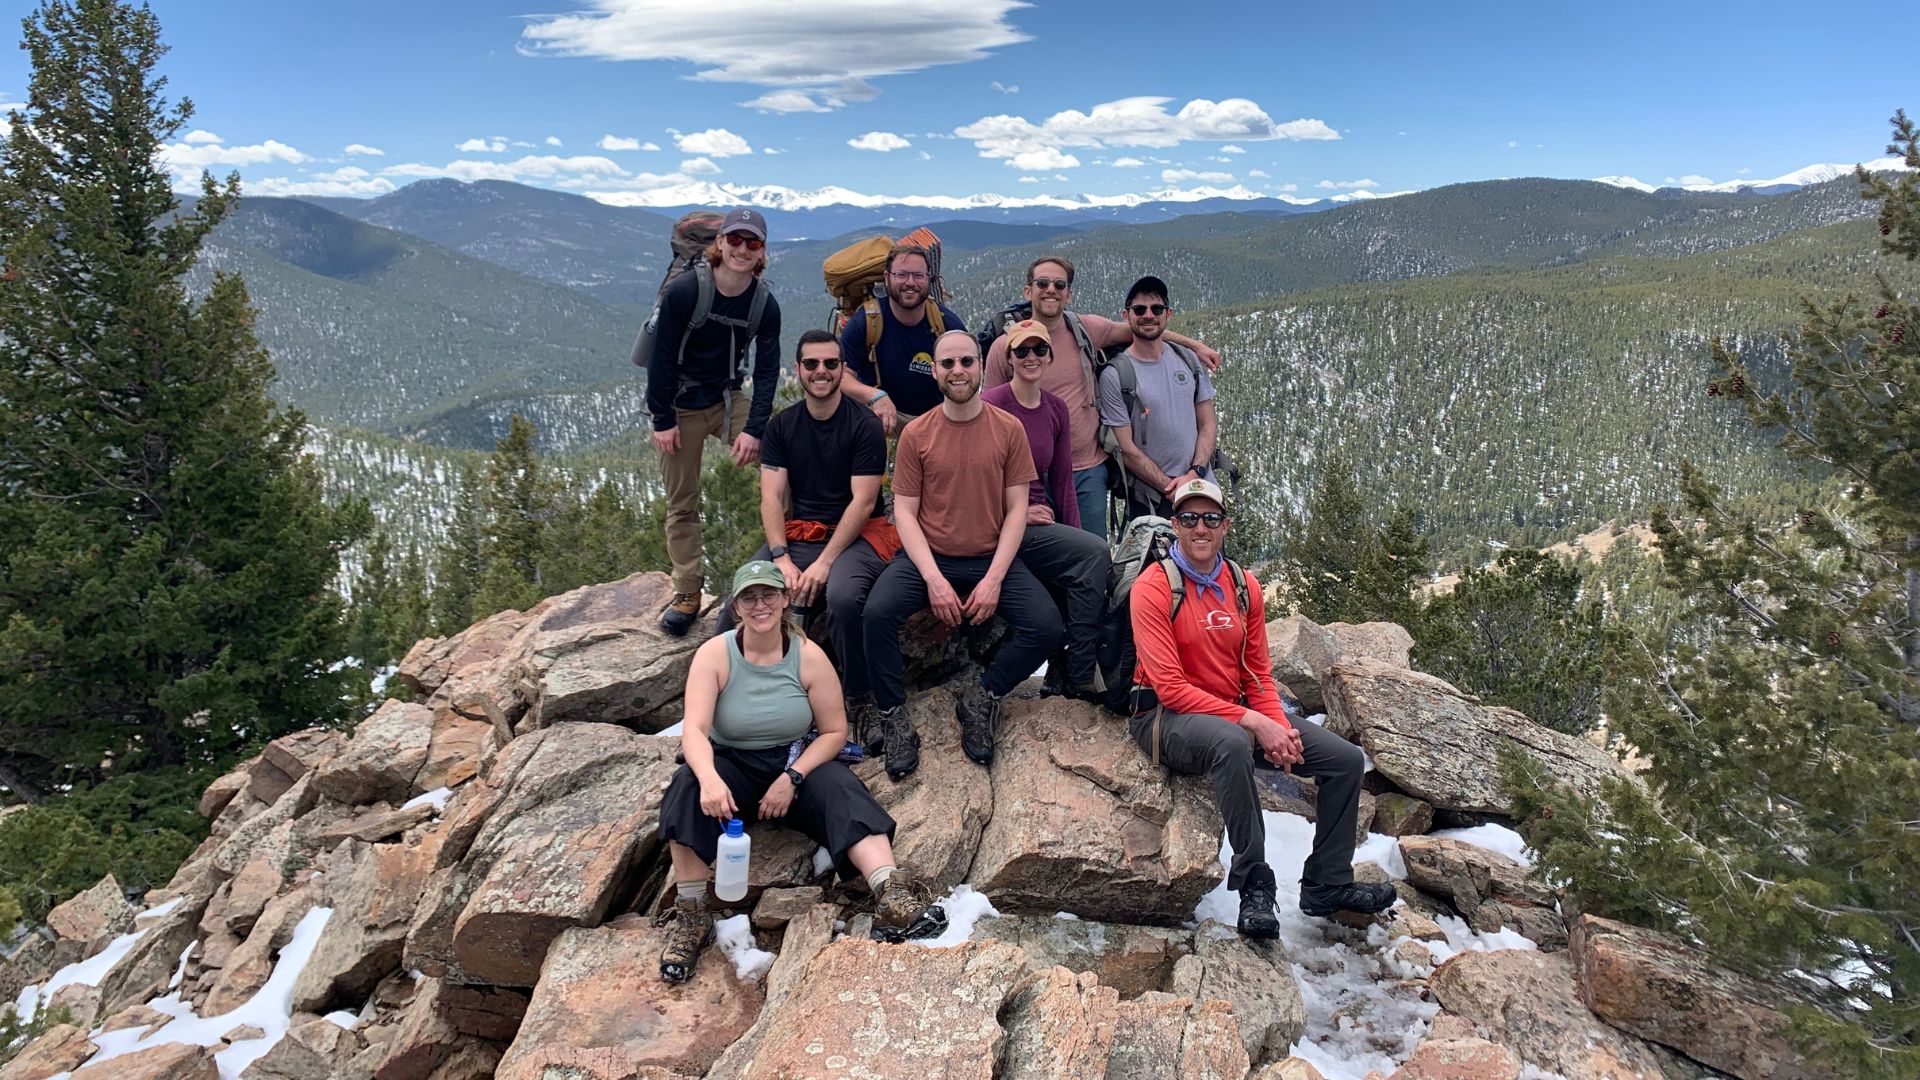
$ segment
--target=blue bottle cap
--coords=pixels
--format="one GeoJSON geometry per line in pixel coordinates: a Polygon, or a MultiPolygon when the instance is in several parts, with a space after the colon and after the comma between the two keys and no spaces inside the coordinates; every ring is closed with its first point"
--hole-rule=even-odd
{"type": "Polygon", "coordinates": [[[739,837],[743,835],[744,827],[743,823],[740,819],[734,818],[728,821],[725,827],[726,835],[730,837],[739,837]]]}

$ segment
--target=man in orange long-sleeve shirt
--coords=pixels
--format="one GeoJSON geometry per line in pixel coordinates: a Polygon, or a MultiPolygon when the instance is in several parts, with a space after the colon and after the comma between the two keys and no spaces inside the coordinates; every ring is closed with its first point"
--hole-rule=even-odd
{"type": "Polygon", "coordinates": [[[1129,594],[1136,657],[1135,712],[1128,726],[1132,737],[1160,764],[1180,773],[1210,777],[1234,855],[1227,885],[1241,896],[1237,928],[1247,937],[1272,938],[1278,935],[1276,878],[1265,860],[1265,833],[1253,770],[1260,762],[1275,768],[1297,764],[1317,782],[1315,840],[1302,872],[1300,910],[1319,917],[1343,910],[1372,914],[1390,907],[1396,895],[1391,886],[1355,883],[1351,866],[1364,758],[1358,747],[1312,723],[1296,728],[1287,720],[1271,670],[1260,585],[1245,570],[1245,611],[1221,545],[1230,523],[1218,485],[1193,479],[1173,491],[1173,571],[1157,563],[1142,569],[1129,594]],[[1173,611],[1171,587],[1184,592],[1178,611],[1173,611]]]}

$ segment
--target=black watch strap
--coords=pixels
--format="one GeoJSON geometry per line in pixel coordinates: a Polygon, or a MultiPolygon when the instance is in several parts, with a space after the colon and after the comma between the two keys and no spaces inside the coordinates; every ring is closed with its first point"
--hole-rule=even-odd
{"type": "Polygon", "coordinates": [[[775,560],[788,554],[788,549],[784,546],[769,548],[768,560],[775,560]]]}
{"type": "Polygon", "coordinates": [[[793,767],[789,767],[784,770],[786,775],[796,789],[803,783],[805,776],[793,767]]]}

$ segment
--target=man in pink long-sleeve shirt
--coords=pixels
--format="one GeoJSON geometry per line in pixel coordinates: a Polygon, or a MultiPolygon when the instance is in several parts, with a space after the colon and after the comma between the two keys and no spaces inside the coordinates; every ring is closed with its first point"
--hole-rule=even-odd
{"type": "Polygon", "coordinates": [[[1136,711],[1129,723],[1130,735],[1159,763],[1178,773],[1209,776],[1234,854],[1227,886],[1240,894],[1238,928],[1246,937],[1271,938],[1278,936],[1276,881],[1266,859],[1264,826],[1253,771],[1262,762],[1270,768],[1297,765],[1317,782],[1315,839],[1302,873],[1298,905],[1308,915],[1323,916],[1342,910],[1371,914],[1389,908],[1397,895],[1390,886],[1353,882],[1352,864],[1364,756],[1356,746],[1315,724],[1292,725],[1287,718],[1270,667],[1261,588],[1251,573],[1225,559],[1220,548],[1230,523],[1219,487],[1208,480],[1192,480],[1173,491],[1175,541],[1169,568],[1157,563],[1142,569],[1129,594],[1136,657],[1136,711]],[[1247,604],[1242,610],[1234,572],[1243,574],[1247,604]],[[1183,591],[1179,611],[1172,612],[1172,587],[1183,591]]]}

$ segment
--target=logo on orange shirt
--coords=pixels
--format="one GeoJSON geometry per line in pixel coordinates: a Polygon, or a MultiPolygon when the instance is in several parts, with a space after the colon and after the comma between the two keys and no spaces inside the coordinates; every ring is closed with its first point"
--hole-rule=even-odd
{"type": "Polygon", "coordinates": [[[1214,610],[1207,613],[1203,623],[1203,628],[1210,631],[1221,630],[1230,630],[1234,628],[1234,621],[1231,613],[1223,610],[1214,610]]]}

